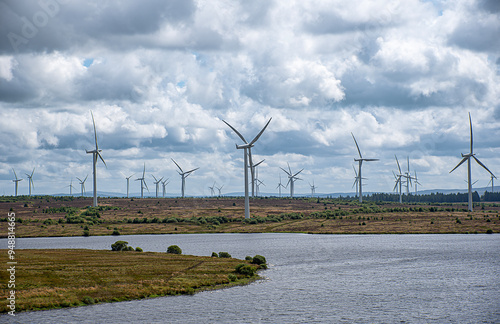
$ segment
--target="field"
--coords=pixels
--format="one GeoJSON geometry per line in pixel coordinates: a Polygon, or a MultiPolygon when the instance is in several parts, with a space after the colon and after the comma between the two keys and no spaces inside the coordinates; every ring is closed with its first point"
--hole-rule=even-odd
{"type": "MultiPolygon", "coordinates": [[[[235,259],[193,256],[162,253],[128,251],[124,252],[69,249],[62,250],[16,250],[16,259],[18,263],[15,281],[15,311],[35,310],[79,306],[103,302],[110,302],[182,294],[192,294],[197,291],[227,287],[244,284],[259,278],[255,276],[251,277],[235,273],[235,267],[239,264],[249,262],[235,259]]],[[[10,291],[7,287],[9,280],[9,273],[4,269],[0,274],[0,310],[5,313],[11,310],[6,307],[10,291]]],[[[0,262],[7,264],[7,250],[0,250],[0,262]]]]}
{"type": "Polygon", "coordinates": [[[467,204],[430,204],[360,203],[346,200],[309,198],[293,199],[261,198],[251,199],[251,220],[244,220],[244,200],[240,198],[147,198],[143,199],[111,198],[99,198],[99,208],[89,208],[92,198],[38,196],[40,197],[4,197],[0,201],[0,224],[4,224],[0,233],[0,237],[7,237],[7,214],[14,212],[17,218],[16,237],[33,237],[138,234],[187,233],[215,233],[288,232],[340,234],[387,233],[473,233],[500,232],[500,204],[494,203],[476,204],[474,213],[467,212],[467,204]]]}

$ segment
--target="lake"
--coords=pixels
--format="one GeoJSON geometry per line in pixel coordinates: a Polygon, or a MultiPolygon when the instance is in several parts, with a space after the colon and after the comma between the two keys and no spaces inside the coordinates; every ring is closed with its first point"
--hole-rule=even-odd
{"type": "MultiPolygon", "coordinates": [[[[17,239],[17,248],[73,248],[108,249],[117,240],[124,240],[134,247],[138,246],[147,251],[165,251],[169,245],[178,244],[185,254],[210,256],[212,252],[226,251],[238,259],[259,254],[266,256],[270,268],[260,273],[265,279],[249,285],[185,296],[167,297],[36,312],[18,313],[14,319],[21,323],[80,323],[84,322],[115,323],[131,322],[206,323],[451,323],[500,323],[500,235],[319,235],[297,234],[180,234],[174,235],[149,235],[58,238],[35,238],[17,239]]],[[[7,315],[1,315],[0,321],[13,320],[7,315]]],[[[0,245],[6,247],[6,239],[0,239],[0,245]]]]}

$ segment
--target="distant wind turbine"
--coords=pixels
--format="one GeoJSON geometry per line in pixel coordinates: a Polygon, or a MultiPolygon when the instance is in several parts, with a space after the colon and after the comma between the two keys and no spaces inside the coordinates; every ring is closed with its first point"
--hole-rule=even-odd
{"type": "Polygon", "coordinates": [[[215,181],[211,187],[210,186],[208,187],[211,191],[211,196],[215,196],[215,192],[214,188],[216,183],[215,181]]]}
{"type": "Polygon", "coordinates": [[[361,204],[362,200],[362,162],[365,161],[369,162],[372,161],[377,161],[380,159],[369,159],[363,158],[360,150],[356,140],[353,134],[351,133],[352,136],[355,142],[359,155],[360,158],[358,159],[354,158],[354,162],[355,161],[359,163],[358,172],[358,176],[359,182],[358,180],[359,194],[359,201],[361,204]]]}
{"type": "Polygon", "coordinates": [[[491,191],[493,194],[494,190],[494,179],[495,179],[497,178],[493,175],[490,175],[491,177],[490,181],[488,182],[487,187],[491,182],[492,187],[492,191],[491,191]]]}
{"type": "Polygon", "coordinates": [[[20,179],[17,178],[17,175],[14,169],[13,170],[15,177],[15,178],[16,179],[12,180],[15,184],[15,196],[19,195],[18,194],[18,182],[22,181],[23,180],[22,178],[20,179]]]}
{"type": "Polygon", "coordinates": [[[160,182],[163,180],[163,177],[158,180],[154,175],[151,176],[155,179],[154,183],[156,186],[156,198],[158,198],[159,186],[160,182]]]}
{"type": "Polygon", "coordinates": [[[252,183],[252,197],[254,197],[255,193],[255,187],[259,185],[257,183],[258,181],[256,173],[257,168],[263,161],[264,163],[265,159],[255,164],[251,164],[250,167],[251,167],[252,183]]]}
{"type": "Polygon", "coordinates": [[[398,191],[399,193],[399,202],[401,205],[402,201],[402,179],[404,176],[402,173],[399,162],[396,155],[395,154],[395,158],[397,163],[399,173],[394,175],[396,179],[396,183],[394,188],[393,190],[397,188],[399,184],[399,187],[398,191]]]}
{"type": "Polygon", "coordinates": [[[280,167],[287,175],[289,180],[288,179],[287,186],[290,185],[290,197],[293,198],[294,192],[294,182],[297,180],[302,180],[296,176],[304,170],[302,169],[294,174],[292,172],[289,164],[287,162],[288,167],[288,171],[280,167]]]}
{"type": "Polygon", "coordinates": [[[166,193],[166,187],[169,183],[169,178],[168,178],[160,183],[162,183],[162,196],[165,197],[166,193]]]}
{"type": "Polygon", "coordinates": [[[415,184],[415,195],[417,195],[417,190],[418,192],[417,188],[417,185],[421,185],[418,181],[417,173],[415,170],[415,178],[414,176],[415,184]]]}
{"type": "Polygon", "coordinates": [[[450,173],[456,169],[467,160],[468,174],[468,207],[469,211],[473,211],[472,191],[471,172],[471,157],[482,167],[489,172],[491,176],[495,177],[493,173],[482,163],[476,157],[473,151],[473,136],[471,116],[469,112],[470,132],[470,153],[464,155],[463,153],[461,154],[463,158],[457,166],[450,171],[450,173]]]}
{"type": "Polygon", "coordinates": [[[88,154],[92,153],[93,155],[93,207],[97,207],[98,204],[97,199],[97,176],[96,172],[97,158],[99,157],[106,167],[108,167],[107,166],[100,152],[103,151],[98,148],[98,146],[96,128],[94,119],[92,111],[91,112],[92,119],[94,131],[95,147],[95,149],[90,151],[86,149],[86,153],[88,154]]]}
{"type": "Polygon", "coordinates": [[[72,189],[76,189],[72,184],[72,180],[71,178],[70,183],[67,187],[69,187],[70,191],[70,196],[72,196],[72,189]]]}
{"type": "MultiPolygon", "coordinates": [[[[255,173],[255,180],[256,192],[256,196],[259,196],[260,189],[260,185],[264,185],[265,186],[264,182],[259,179],[258,178],[258,171],[256,168],[255,173]]],[[[261,162],[263,162],[262,160],[261,162]]],[[[260,162],[259,163],[260,165],[260,162]]]]}
{"type": "Polygon", "coordinates": [[[313,179],[313,183],[312,185],[309,183],[311,190],[311,197],[315,198],[314,197],[316,188],[318,188],[314,185],[314,181],[313,179]]]}
{"type": "Polygon", "coordinates": [[[224,186],[223,184],[221,187],[216,187],[216,189],[218,189],[218,192],[220,198],[222,195],[221,191],[224,186]]]}
{"type": "MultiPolygon", "coordinates": [[[[263,133],[269,124],[272,119],[271,117],[263,128],[249,144],[242,135],[233,127],[230,124],[223,120],[223,122],[233,130],[240,138],[244,143],[243,145],[236,145],[236,149],[244,149],[244,174],[245,196],[245,219],[249,219],[250,217],[249,197],[248,190],[248,169],[249,167],[248,160],[250,160],[250,165],[252,165],[251,149],[263,133]]],[[[253,180],[253,168],[251,168],[252,178],[253,180]]]]}
{"type": "Polygon", "coordinates": [[[144,162],[144,167],[142,177],[140,178],[138,178],[134,181],[140,181],[141,187],[141,198],[143,198],[143,190],[145,187],[148,191],[149,193],[149,190],[146,183],[145,178],[145,164],[144,162]]]}
{"type": "Polygon", "coordinates": [[[35,169],[34,167],[33,170],[31,174],[31,175],[26,173],[27,176],[29,181],[29,196],[31,196],[32,192],[31,194],[32,187],[34,191],[34,187],[33,176],[35,169]]]}
{"type": "Polygon", "coordinates": [[[281,179],[281,173],[279,176],[279,183],[277,187],[275,188],[278,189],[279,189],[279,198],[281,198],[281,188],[287,188],[282,184],[281,179]]]}
{"type": "Polygon", "coordinates": [[[136,174],[135,173],[129,176],[130,177],[125,177],[127,181],[127,196],[125,197],[129,198],[129,181],[132,176],[136,174]]]}
{"type": "Polygon", "coordinates": [[[81,181],[81,179],[77,177],[77,179],[78,179],[81,186],[81,195],[83,198],[85,191],[85,184],[84,186],[86,179],[87,181],[88,176],[88,174],[83,181],[82,179],[81,181]]]}
{"type": "Polygon", "coordinates": [[[183,199],[185,195],[185,179],[193,172],[199,169],[199,167],[191,170],[189,171],[184,172],[180,166],[178,165],[176,161],[172,159],[172,160],[179,169],[180,171],[181,172],[177,171],[181,177],[182,181],[181,188],[181,195],[183,199]]]}

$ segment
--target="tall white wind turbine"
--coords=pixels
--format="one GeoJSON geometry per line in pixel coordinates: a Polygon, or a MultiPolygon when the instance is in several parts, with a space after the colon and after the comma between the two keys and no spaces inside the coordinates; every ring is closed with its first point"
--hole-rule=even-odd
{"type": "Polygon", "coordinates": [[[497,178],[493,175],[490,175],[491,177],[490,181],[488,182],[487,186],[491,183],[492,188],[491,193],[495,192],[494,191],[494,179],[495,179],[497,178]]]}
{"type": "Polygon", "coordinates": [[[70,196],[72,196],[72,189],[76,189],[72,184],[72,180],[71,178],[70,183],[67,187],[69,187],[70,191],[70,196]]]}
{"type": "Polygon", "coordinates": [[[476,157],[473,151],[473,136],[471,116],[469,112],[470,132],[470,153],[466,154],[461,154],[463,158],[457,166],[450,171],[450,173],[456,169],[467,160],[468,174],[468,207],[469,211],[473,211],[472,191],[471,172],[471,157],[482,167],[489,172],[491,176],[495,177],[493,173],[482,163],[476,157]]]}
{"type": "MultiPolygon", "coordinates": [[[[245,143],[242,145],[236,145],[236,149],[244,149],[244,174],[245,196],[245,219],[249,219],[250,217],[249,199],[248,188],[249,183],[248,182],[248,170],[249,166],[248,161],[250,158],[250,165],[252,165],[251,156],[251,149],[263,133],[269,124],[272,119],[271,117],[263,128],[249,144],[242,135],[233,127],[230,124],[223,120],[223,122],[233,130],[240,138],[245,143]]],[[[252,170],[251,170],[253,175],[253,168],[252,170]]]]}
{"type": "Polygon", "coordinates": [[[215,190],[214,190],[216,182],[214,182],[213,185],[208,187],[211,191],[211,196],[215,196],[215,190]]]}
{"type": "Polygon", "coordinates": [[[160,183],[163,179],[163,177],[158,180],[153,174],[152,176],[154,179],[155,180],[154,183],[156,186],[156,198],[158,198],[159,186],[160,183]]]}
{"type": "Polygon", "coordinates": [[[81,195],[83,198],[85,191],[85,181],[87,180],[88,176],[88,174],[83,181],[82,179],[81,181],[81,179],[77,177],[77,179],[78,179],[81,186],[81,195]]]}
{"type": "Polygon", "coordinates": [[[218,196],[221,197],[222,195],[222,188],[225,186],[223,185],[220,187],[216,187],[216,188],[218,191],[218,196]]]}
{"type": "Polygon", "coordinates": [[[287,175],[289,180],[288,179],[287,186],[290,185],[290,197],[293,198],[294,192],[294,184],[296,180],[302,180],[296,176],[304,170],[302,169],[294,174],[292,172],[289,164],[287,162],[288,167],[288,171],[280,167],[287,175]]]}
{"type": "Polygon", "coordinates": [[[34,187],[33,176],[35,168],[34,168],[31,174],[27,174],[26,172],[27,179],[28,177],[29,185],[29,196],[31,196],[32,192],[31,193],[32,187],[34,191],[34,187]]]}
{"type": "Polygon", "coordinates": [[[397,163],[399,173],[394,175],[396,179],[396,183],[394,188],[396,189],[399,184],[399,191],[398,189],[399,195],[399,202],[401,205],[402,201],[402,179],[404,176],[402,173],[399,162],[396,155],[395,154],[395,158],[397,163]]]}
{"type": "Polygon", "coordinates": [[[316,188],[318,188],[314,185],[314,181],[313,179],[313,183],[312,185],[309,183],[311,190],[311,197],[314,198],[316,188]]]}
{"type": "Polygon", "coordinates": [[[415,184],[415,195],[417,195],[418,190],[417,186],[420,185],[421,185],[418,181],[417,173],[415,170],[415,178],[414,176],[415,184]]]}
{"type": "Polygon", "coordinates": [[[359,202],[362,203],[362,162],[365,161],[369,162],[372,161],[377,161],[380,159],[369,159],[363,158],[360,150],[356,140],[353,134],[351,133],[352,136],[355,142],[359,155],[359,159],[354,158],[354,162],[355,161],[359,163],[358,172],[359,182],[358,180],[359,194],[359,202]]]}
{"type": "Polygon", "coordinates": [[[98,148],[96,129],[94,118],[91,110],[91,113],[94,131],[95,146],[95,150],[86,150],[87,155],[88,154],[92,153],[93,157],[93,207],[97,207],[98,204],[97,199],[97,176],[96,172],[97,158],[99,157],[106,167],[108,167],[107,166],[100,152],[103,151],[98,148]]]}
{"type": "Polygon", "coordinates": [[[172,159],[172,160],[179,169],[180,171],[181,172],[177,171],[181,177],[182,184],[181,185],[181,194],[182,198],[184,198],[185,192],[185,179],[193,172],[199,169],[199,167],[191,170],[189,171],[184,172],[180,166],[178,165],[176,161],[172,159]]]}
{"type": "Polygon", "coordinates": [[[145,178],[145,162],[144,164],[143,173],[141,178],[138,178],[134,181],[140,181],[141,187],[141,198],[143,198],[143,191],[145,187],[148,191],[149,193],[149,190],[146,183],[145,178]]]}
{"type": "Polygon", "coordinates": [[[17,175],[14,169],[13,170],[15,177],[15,178],[16,179],[12,180],[15,184],[15,196],[19,195],[18,194],[18,183],[23,180],[22,178],[20,179],[17,178],[17,175]]]}
{"type": "Polygon", "coordinates": [[[255,164],[252,164],[250,159],[251,174],[252,176],[252,197],[254,197],[255,193],[255,187],[258,186],[258,177],[256,174],[257,168],[261,163],[265,161],[265,159],[255,164]]]}

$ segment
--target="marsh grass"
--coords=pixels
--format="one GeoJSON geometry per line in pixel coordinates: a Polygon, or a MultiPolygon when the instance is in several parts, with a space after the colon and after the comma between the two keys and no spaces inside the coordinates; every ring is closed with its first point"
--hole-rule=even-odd
{"type": "MultiPolygon", "coordinates": [[[[251,278],[235,273],[235,267],[245,261],[235,259],[204,257],[151,252],[139,253],[72,249],[52,250],[16,250],[16,258],[18,262],[16,274],[16,311],[36,310],[86,305],[96,303],[130,300],[151,297],[185,294],[191,294],[201,290],[214,289],[247,283],[258,278],[255,276],[251,278]]],[[[0,275],[1,288],[0,303],[2,312],[6,312],[8,272],[2,271],[0,275]]],[[[0,250],[0,262],[6,263],[7,250],[0,250]]]]}

